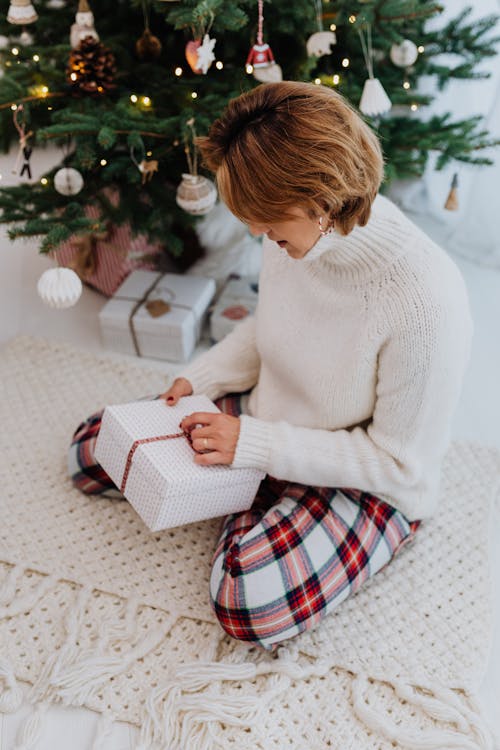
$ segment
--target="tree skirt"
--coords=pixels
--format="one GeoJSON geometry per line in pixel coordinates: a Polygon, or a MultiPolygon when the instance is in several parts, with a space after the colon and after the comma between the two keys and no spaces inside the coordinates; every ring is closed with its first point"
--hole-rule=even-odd
{"type": "Polygon", "coordinates": [[[413,544],[313,630],[285,643],[273,654],[227,637],[215,619],[208,600],[209,567],[222,520],[207,521],[151,534],[127,502],[86,498],[73,488],[66,473],[66,451],[73,431],[83,418],[104,404],[124,402],[165,390],[169,379],[158,371],[96,356],[62,345],[22,337],[14,340],[0,353],[0,464],[2,477],[0,547],[0,711],[16,710],[22,699],[20,681],[33,710],[18,736],[18,749],[33,747],[43,728],[43,715],[51,703],[88,707],[102,714],[92,748],[104,748],[111,721],[120,719],[141,727],[139,749],[177,750],[319,748],[363,749],[414,748],[494,748],[494,741],[482,719],[475,696],[486,668],[491,632],[491,596],[487,554],[488,518],[500,481],[500,455],[496,450],[469,443],[453,443],[444,462],[441,507],[435,518],[423,524],[413,544]]]}

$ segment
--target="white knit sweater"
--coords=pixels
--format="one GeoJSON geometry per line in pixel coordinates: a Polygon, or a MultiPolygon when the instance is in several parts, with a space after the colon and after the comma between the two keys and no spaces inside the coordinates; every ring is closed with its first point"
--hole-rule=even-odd
{"type": "Polygon", "coordinates": [[[195,360],[179,373],[191,381],[195,393],[205,392],[213,400],[224,393],[252,390],[245,407],[233,467],[257,467],[275,477],[309,485],[356,488],[375,494],[400,510],[410,520],[426,518],[435,511],[439,488],[440,466],[450,438],[450,428],[470,350],[472,324],[466,290],[459,270],[446,253],[409,220],[393,203],[379,195],[374,203],[368,224],[343,237],[336,233],[322,238],[302,260],[291,259],[275,242],[264,240],[257,313],[239,325],[230,335],[195,360]]]}

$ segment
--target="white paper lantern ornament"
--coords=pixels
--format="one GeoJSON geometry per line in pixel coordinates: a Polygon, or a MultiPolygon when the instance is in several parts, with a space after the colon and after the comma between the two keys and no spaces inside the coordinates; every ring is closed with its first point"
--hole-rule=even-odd
{"type": "Polygon", "coordinates": [[[83,187],[84,183],[84,179],[79,171],[70,167],[63,167],[56,172],[54,178],[54,186],[57,191],[63,195],[68,196],[75,195],[79,193],[83,187]]]}
{"type": "Polygon", "coordinates": [[[394,65],[398,67],[405,68],[409,67],[415,63],[418,57],[418,49],[414,42],[406,38],[401,44],[393,44],[390,51],[390,58],[394,65]]]}
{"type": "Polygon", "coordinates": [[[80,297],[82,292],[82,282],[76,273],[69,268],[57,267],[46,270],[39,279],[37,286],[37,291],[43,302],[51,307],[61,309],[68,308],[76,304],[80,297]]]}
{"type": "Polygon", "coordinates": [[[360,38],[363,54],[369,77],[365,82],[359,106],[361,112],[371,117],[377,117],[389,111],[392,107],[392,103],[379,80],[374,75],[374,70],[373,66],[374,54],[372,42],[371,26],[368,22],[363,30],[360,25],[357,30],[360,38]]]}
{"type": "Polygon", "coordinates": [[[391,101],[387,95],[380,81],[376,78],[368,78],[365,82],[359,106],[361,112],[371,117],[377,117],[387,112],[391,109],[392,105],[391,101]]]}

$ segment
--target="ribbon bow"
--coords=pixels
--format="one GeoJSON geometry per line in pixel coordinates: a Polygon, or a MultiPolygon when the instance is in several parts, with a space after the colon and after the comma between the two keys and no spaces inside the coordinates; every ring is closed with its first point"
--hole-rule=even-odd
{"type": "Polygon", "coordinates": [[[98,263],[97,248],[97,242],[109,239],[110,231],[109,224],[104,232],[91,232],[74,238],[73,244],[77,246],[76,254],[71,262],[70,266],[83,281],[96,272],[98,263]]]}

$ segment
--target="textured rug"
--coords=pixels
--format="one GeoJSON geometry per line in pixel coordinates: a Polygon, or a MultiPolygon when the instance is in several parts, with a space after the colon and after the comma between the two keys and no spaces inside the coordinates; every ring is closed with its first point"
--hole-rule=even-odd
{"type": "Polygon", "coordinates": [[[491,630],[491,596],[487,552],[488,513],[500,486],[500,453],[468,442],[451,445],[444,465],[441,508],[436,517],[423,525],[412,545],[313,630],[286,643],[273,655],[224,635],[207,602],[209,567],[221,522],[217,519],[151,534],[126,502],[86,498],[73,489],[66,473],[66,450],[76,424],[96,408],[165,390],[168,375],[39,340],[18,337],[0,351],[0,511],[0,711],[16,711],[24,694],[34,706],[17,739],[18,750],[34,747],[43,730],[43,715],[52,703],[86,706],[102,714],[91,748],[104,748],[112,720],[122,720],[140,727],[140,750],[175,750],[321,748],[384,750],[391,748],[495,748],[475,698],[488,659],[491,630]]]}

